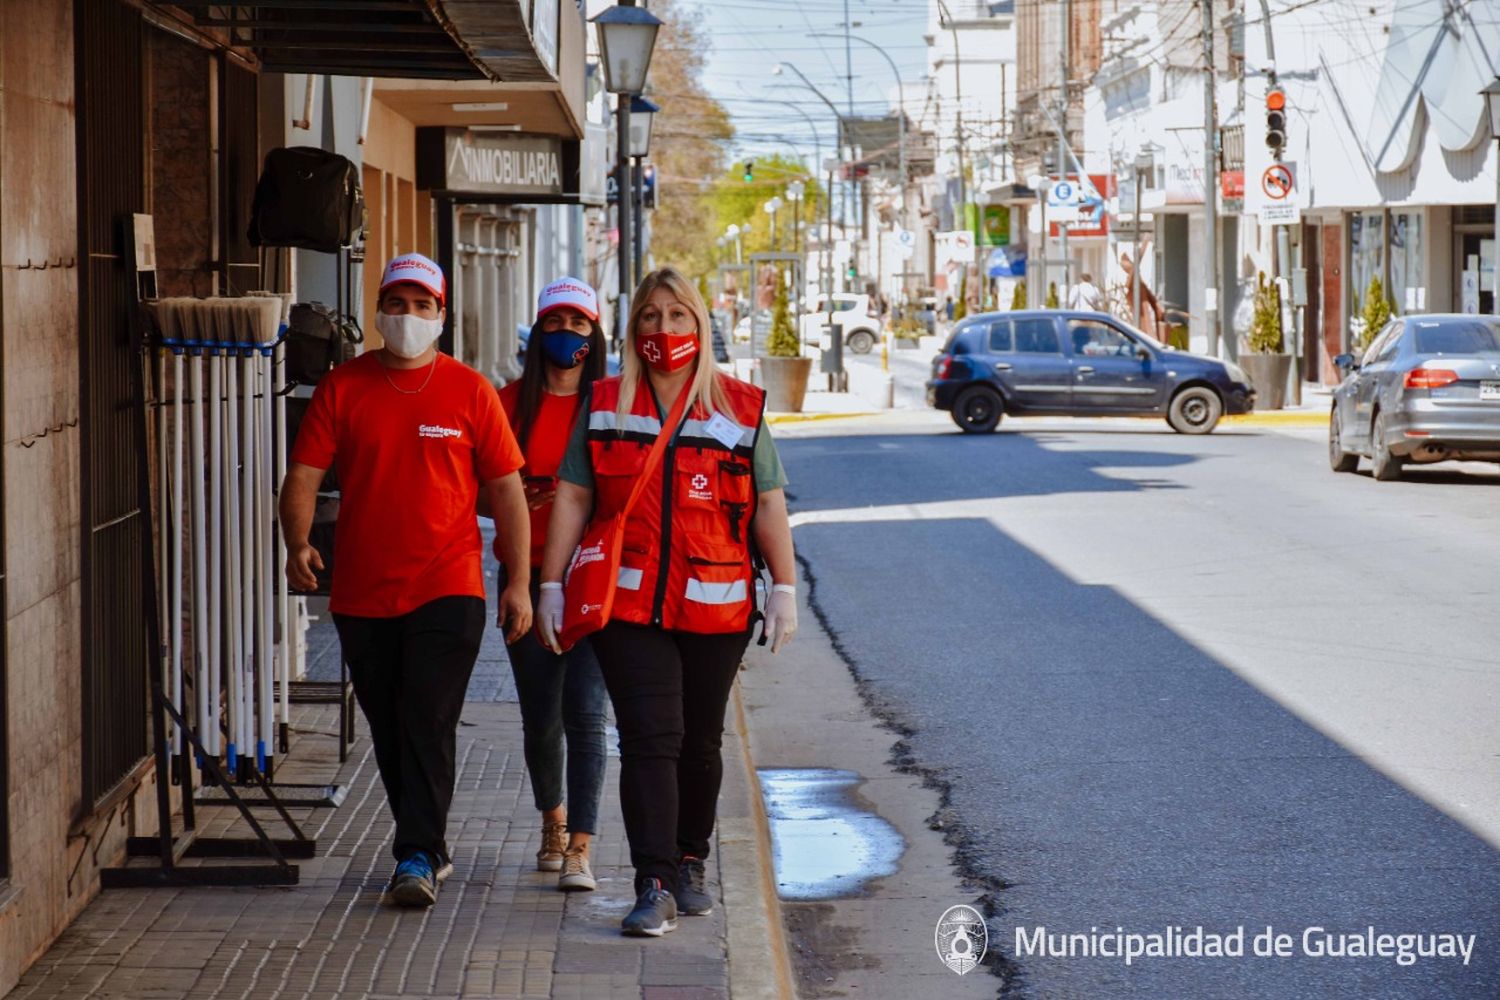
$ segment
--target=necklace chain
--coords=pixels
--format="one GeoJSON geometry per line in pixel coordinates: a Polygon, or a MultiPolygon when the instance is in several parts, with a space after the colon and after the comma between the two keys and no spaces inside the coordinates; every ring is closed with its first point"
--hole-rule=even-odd
{"type": "Polygon", "coordinates": [[[385,364],[380,365],[382,373],[390,386],[398,392],[404,394],[417,394],[423,391],[430,382],[436,367],[437,358],[436,355],[428,367],[429,371],[421,386],[415,389],[404,389],[397,385],[391,378],[385,364]]]}

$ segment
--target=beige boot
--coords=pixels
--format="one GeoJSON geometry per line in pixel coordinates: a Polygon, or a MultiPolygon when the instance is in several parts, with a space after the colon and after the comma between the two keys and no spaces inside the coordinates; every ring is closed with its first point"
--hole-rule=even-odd
{"type": "Polygon", "coordinates": [[[542,829],[541,846],[536,855],[537,861],[537,869],[541,871],[554,872],[561,871],[568,838],[566,824],[562,823],[544,823],[542,829]]]}
{"type": "Polygon", "coordinates": [[[594,891],[597,884],[589,863],[587,846],[582,845],[565,850],[558,886],[561,891],[594,891]]]}

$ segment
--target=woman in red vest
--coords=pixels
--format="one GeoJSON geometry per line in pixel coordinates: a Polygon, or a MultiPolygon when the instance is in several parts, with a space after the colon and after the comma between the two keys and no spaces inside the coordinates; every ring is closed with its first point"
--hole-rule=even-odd
{"type": "MultiPolygon", "coordinates": [[[[506,646],[522,714],[525,757],[536,807],[542,814],[541,846],[536,856],[538,870],[558,872],[560,890],[595,890],[596,884],[589,862],[589,842],[595,833],[606,762],[606,690],[589,640],[583,640],[561,655],[544,646],[533,629],[506,646]]],[[[599,321],[596,290],[579,279],[564,277],[549,283],[539,295],[537,317],[529,335],[522,375],[499,391],[501,403],[524,453],[523,481],[531,519],[531,594],[535,602],[547,527],[556,486],[556,473],[578,415],[593,382],[606,373],[606,343],[599,321]]]]}
{"type": "Polygon", "coordinates": [[[684,394],[681,421],[670,433],[664,457],[627,517],[618,586],[609,623],[591,637],[615,711],[621,750],[621,797],[638,899],[622,926],[626,934],[658,936],[675,928],[677,913],[708,914],[714,903],[705,886],[705,866],[722,775],[720,748],[727,700],[756,618],[757,556],[770,572],[763,637],[775,653],[796,629],[796,572],[784,492],[786,477],[763,417],[764,391],[719,372],[712,359],[709,316],[693,284],[671,267],[649,273],[638,287],[629,316],[621,376],[595,381],[585,418],[578,421],[563,460],[543,560],[538,612],[540,634],[549,646],[560,649],[564,572],[590,521],[606,522],[624,507],[666,418],[684,394]]]}

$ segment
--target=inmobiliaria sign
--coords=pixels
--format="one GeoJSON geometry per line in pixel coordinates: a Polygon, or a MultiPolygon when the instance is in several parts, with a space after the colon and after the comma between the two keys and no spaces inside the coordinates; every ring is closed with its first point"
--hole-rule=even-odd
{"type": "Polygon", "coordinates": [[[452,128],[438,129],[419,129],[418,186],[424,189],[483,195],[513,195],[529,197],[559,196],[565,194],[562,144],[560,139],[546,136],[484,133],[452,128]]]}

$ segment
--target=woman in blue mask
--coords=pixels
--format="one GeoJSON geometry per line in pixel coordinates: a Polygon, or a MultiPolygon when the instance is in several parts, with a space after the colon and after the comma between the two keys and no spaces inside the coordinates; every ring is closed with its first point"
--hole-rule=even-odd
{"type": "MultiPolygon", "coordinates": [[[[507,646],[523,717],[524,753],[542,826],[537,869],[559,873],[560,890],[593,890],[596,886],[589,862],[589,843],[595,831],[605,768],[606,689],[591,646],[582,641],[565,654],[552,653],[532,631],[507,646]]],[[[531,591],[535,603],[549,516],[556,490],[556,474],[578,413],[592,383],[606,373],[606,341],[599,322],[596,290],[575,278],[560,278],[543,289],[525,353],[523,374],[500,391],[501,401],[527,460],[522,473],[532,524],[531,591]]]]}

